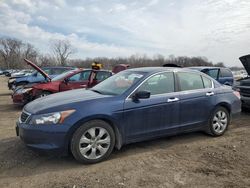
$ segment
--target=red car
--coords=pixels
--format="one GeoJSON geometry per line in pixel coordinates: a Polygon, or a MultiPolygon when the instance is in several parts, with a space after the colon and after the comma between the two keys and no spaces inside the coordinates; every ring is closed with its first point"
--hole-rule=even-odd
{"type": "Polygon", "coordinates": [[[40,71],[42,75],[46,77],[47,82],[33,85],[32,87],[28,87],[20,88],[15,91],[12,96],[13,100],[13,103],[23,105],[37,98],[45,96],[51,94],[55,93],[74,89],[85,88],[90,88],[109,77],[112,76],[113,73],[109,71],[104,70],[82,69],[78,69],[70,71],[69,71],[57,76],[52,79],[50,79],[48,75],[44,72],[42,70],[40,71]]]}

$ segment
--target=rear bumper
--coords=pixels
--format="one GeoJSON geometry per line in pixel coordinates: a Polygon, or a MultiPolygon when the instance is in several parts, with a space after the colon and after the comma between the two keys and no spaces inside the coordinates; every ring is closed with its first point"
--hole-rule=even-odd
{"type": "Polygon", "coordinates": [[[68,145],[66,144],[67,132],[68,128],[65,128],[68,126],[62,125],[35,125],[37,126],[27,124],[17,123],[16,128],[16,133],[25,144],[25,145],[31,149],[39,152],[48,153],[59,154],[64,155],[68,153],[68,145]]]}

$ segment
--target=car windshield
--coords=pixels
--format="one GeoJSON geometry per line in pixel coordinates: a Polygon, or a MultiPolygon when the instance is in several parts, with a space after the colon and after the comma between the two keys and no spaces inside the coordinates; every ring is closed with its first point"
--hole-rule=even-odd
{"type": "Polygon", "coordinates": [[[133,85],[139,81],[141,79],[142,79],[145,74],[144,72],[127,71],[123,71],[105,80],[97,85],[91,89],[89,89],[93,91],[104,95],[118,95],[122,94],[133,85]]]}
{"type": "Polygon", "coordinates": [[[75,71],[70,70],[70,71],[65,72],[53,78],[52,81],[56,81],[63,80],[65,77],[74,72],[75,71]]]}

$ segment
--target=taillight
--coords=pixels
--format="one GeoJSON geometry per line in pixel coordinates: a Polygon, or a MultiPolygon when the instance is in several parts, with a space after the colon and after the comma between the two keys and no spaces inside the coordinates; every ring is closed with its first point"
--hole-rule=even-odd
{"type": "Polygon", "coordinates": [[[241,99],[241,97],[239,91],[233,91],[234,95],[240,99],[241,99]]]}

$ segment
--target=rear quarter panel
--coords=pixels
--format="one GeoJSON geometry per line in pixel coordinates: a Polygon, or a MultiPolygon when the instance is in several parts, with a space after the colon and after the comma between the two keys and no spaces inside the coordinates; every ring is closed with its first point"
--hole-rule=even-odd
{"type": "Polygon", "coordinates": [[[218,106],[223,106],[227,108],[229,110],[230,114],[235,114],[240,112],[241,110],[241,103],[240,99],[233,94],[233,90],[228,86],[221,86],[217,88],[215,88],[216,96],[215,105],[216,103],[215,109],[218,106]]]}

